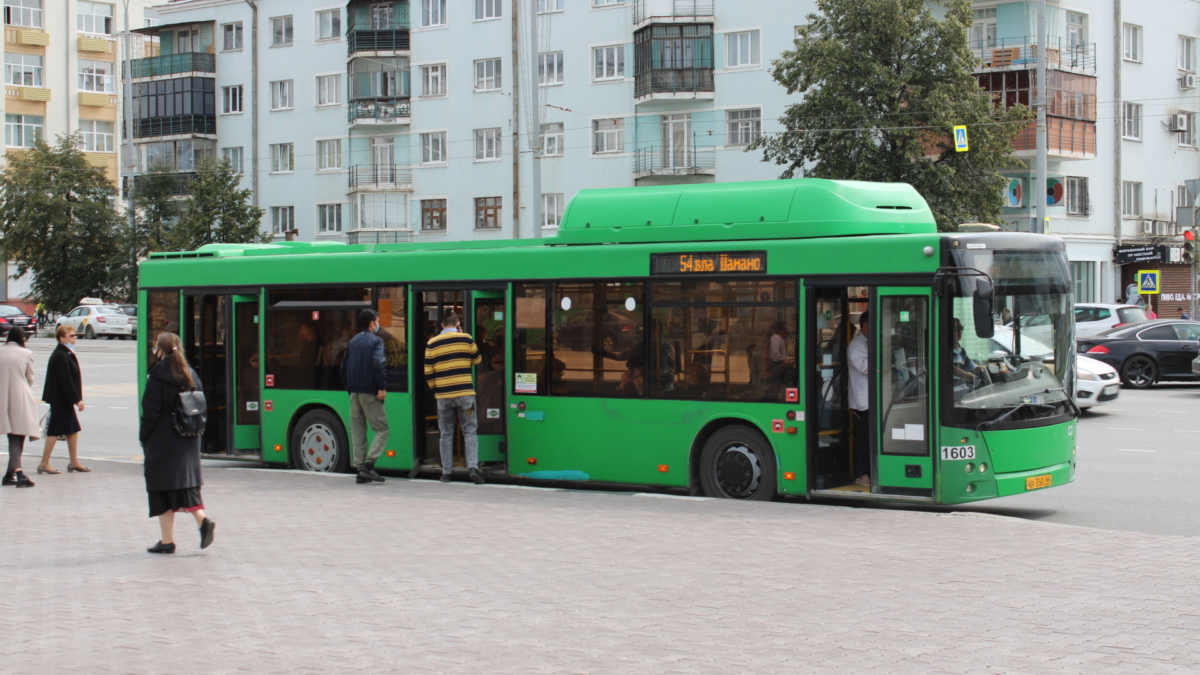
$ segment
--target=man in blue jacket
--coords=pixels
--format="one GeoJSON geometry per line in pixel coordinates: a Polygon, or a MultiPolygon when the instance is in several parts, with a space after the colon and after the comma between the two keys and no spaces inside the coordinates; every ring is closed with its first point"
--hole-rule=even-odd
{"type": "Polygon", "coordinates": [[[374,465],[383,452],[388,438],[389,428],[384,403],[386,396],[386,366],[384,340],[376,335],[379,329],[378,314],[372,310],[364,309],[359,313],[358,320],[359,333],[349,341],[340,369],[341,376],[350,397],[351,436],[353,449],[352,464],[358,472],[356,482],[360,484],[385,481],[375,472],[374,465]],[[369,423],[375,434],[368,453],[366,426],[369,423]]]}

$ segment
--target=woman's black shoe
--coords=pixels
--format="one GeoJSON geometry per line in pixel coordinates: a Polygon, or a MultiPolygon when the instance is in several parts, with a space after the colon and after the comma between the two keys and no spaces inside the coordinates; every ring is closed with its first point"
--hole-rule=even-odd
{"type": "Polygon", "coordinates": [[[160,541],[152,547],[147,549],[147,552],[161,554],[171,554],[175,553],[175,543],[164,544],[160,541]]]}
{"type": "Polygon", "coordinates": [[[200,548],[204,549],[210,546],[213,541],[215,527],[215,523],[206,517],[202,522],[199,528],[200,530],[201,541],[200,548]]]}

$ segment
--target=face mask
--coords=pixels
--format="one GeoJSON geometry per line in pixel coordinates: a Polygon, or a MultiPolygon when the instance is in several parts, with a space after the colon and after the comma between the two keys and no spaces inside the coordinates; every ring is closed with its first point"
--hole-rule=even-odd
{"type": "Polygon", "coordinates": [[[372,332],[376,334],[379,332],[380,328],[381,327],[377,324],[375,324],[375,326],[372,332]]]}

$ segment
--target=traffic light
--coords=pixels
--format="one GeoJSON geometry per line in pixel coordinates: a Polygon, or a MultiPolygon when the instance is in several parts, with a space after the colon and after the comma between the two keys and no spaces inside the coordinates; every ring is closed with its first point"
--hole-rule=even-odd
{"type": "Polygon", "coordinates": [[[1196,235],[1195,230],[1187,230],[1184,232],[1183,261],[1186,264],[1194,264],[1196,259],[1196,235]]]}

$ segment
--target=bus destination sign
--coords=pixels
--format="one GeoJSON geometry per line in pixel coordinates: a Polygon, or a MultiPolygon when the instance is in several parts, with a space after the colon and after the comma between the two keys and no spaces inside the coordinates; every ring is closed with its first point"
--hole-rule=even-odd
{"type": "Polygon", "coordinates": [[[767,256],[765,251],[745,251],[741,252],[712,252],[669,254],[651,254],[651,275],[740,274],[767,274],[767,256]]]}

